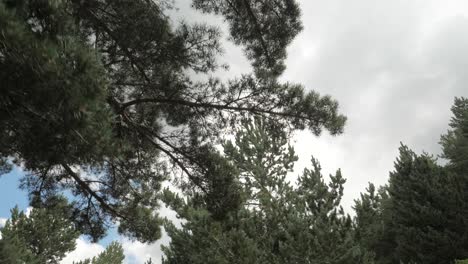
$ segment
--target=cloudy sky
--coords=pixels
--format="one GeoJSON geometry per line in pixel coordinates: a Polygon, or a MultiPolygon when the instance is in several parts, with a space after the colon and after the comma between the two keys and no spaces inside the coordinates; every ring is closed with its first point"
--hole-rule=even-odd
{"type": "MultiPolygon", "coordinates": [[[[325,134],[318,138],[307,132],[298,133],[295,138],[297,152],[300,157],[298,171],[308,164],[311,154],[320,159],[324,172],[329,173],[341,168],[346,179],[344,207],[349,209],[354,201],[370,182],[381,185],[386,183],[401,141],[419,153],[423,151],[435,154],[441,153],[438,144],[440,135],[446,131],[450,115],[450,107],[455,96],[468,96],[468,73],[468,2],[461,0],[397,0],[387,1],[365,0],[301,0],[300,2],[303,13],[304,30],[288,49],[287,72],[282,76],[282,80],[302,84],[323,94],[329,94],[340,102],[342,112],[349,117],[344,135],[332,137],[325,134]]],[[[128,263],[141,263],[150,255],[157,264],[160,260],[159,246],[167,240],[151,245],[136,243],[117,237],[122,240],[128,259],[128,263]]],[[[227,42],[225,55],[222,59],[231,65],[231,70],[223,75],[236,76],[249,70],[248,62],[242,58],[242,51],[227,42]]],[[[214,17],[206,17],[189,10],[189,0],[176,0],[180,13],[179,18],[204,21],[224,27],[221,19],[214,17]]],[[[72,258],[88,257],[102,251],[103,245],[91,244],[80,238],[77,249],[63,263],[71,263],[72,258]]],[[[25,206],[24,193],[18,192],[10,195],[13,203],[2,202],[4,208],[0,208],[0,218],[8,216],[8,209],[16,203],[25,206]]],[[[11,186],[20,172],[0,178],[0,186],[11,186]]]]}

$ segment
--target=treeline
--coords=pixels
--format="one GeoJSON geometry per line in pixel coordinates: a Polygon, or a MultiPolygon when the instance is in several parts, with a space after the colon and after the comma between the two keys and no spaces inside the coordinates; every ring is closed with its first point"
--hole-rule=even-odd
{"type": "MultiPolygon", "coordinates": [[[[230,40],[242,47],[252,67],[252,72],[227,81],[213,76],[228,67],[219,61],[223,51],[220,28],[205,24],[172,21],[170,15],[175,9],[170,0],[0,0],[0,174],[6,174],[15,164],[28,173],[21,179],[21,188],[28,191],[32,210],[29,216],[15,209],[0,233],[0,263],[57,263],[76,246],[74,240],[82,234],[96,241],[104,237],[110,226],[118,226],[119,233],[142,242],[152,242],[160,238],[163,226],[171,238],[171,244],[164,247],[164,263],[449,263],[466,258],[467,181],[464,176],[468,162],[468,104],[465,98],[456,99],[449,132],[441,138],[445,166],[428,154],[419,155],[402,145],[388,184],[379,188],[372,186],[355,203],[356,217],[351,217],[340,207],[345,181],[339,170],[328,178],[322,175],[319,162],[312,158],[310,167],[302,172],[294,183],[286,181],[298,157],[288,142],[293,131],[306,129],[318,136],[325,130],[334,136],[342,133],[347,119],[338,110],[338,103],[329,96],[323,96],[298,84],[279,81],[285,69],[286,48],[302,29],[299,4],[294,0],[261,1],[245,0],[192,0],[192,7],[202,13],[220,16],[228,24],[230,40]],[[162,204],[169,205],[183,221],[181,229],[157,213],[162,204]],[[163,183],[171,183],[173,188],[163,189],[163,183]],[[231,142],[222,140],[233,135],[231,142]]],[[[122,247],[114,242],[99,256],[81,263],[121,263],[123,259],[122,247]]]]}
{"type": "MultiPolygon", "coordinates": [[[[223,150],[215,164],[217,173],[209,176],[209,195],[205,196],[190,192],[174,193],[168,189],[164,189],[162,200],[174,210],[182,221],[182,227],[176,227],[170,219],[164,220],[164,226],[171,239],[170,244],[163,247],[164,255],[163,263],[359,263],[377,264],[418,263],[431,264],[451,263],[468,257],[467,193],[466,160],[468,137],[468,99],[458,98],[452,108],[453,116],[448,133],[440,137],[445,166],[427,153],[419,155],[402,145],[387,185],[376,188],[372,183],[354,204],[355,217],[351,218],[340,205],[345,181],[339,170],[326,178],[322,175],[318,161],[312,157],[310,168],[306,168],[293,184],[287,180],[297,158],[287,139],[287,135],[274,124],[258,119],[243,122],[234,139],[223,143],[223,150]]],[[[11,218],[3,229],[0,241],[0,258],[7,263],[14,263],[15,258],[31,263],[56,263],[74,248],[79,233],[70,220],[70,207],[64,198],[50,197],[45,204],[36,206],[28,217],[14,208],[11,218]]],[[[112,244],[106,251],[96,258],[81,263],[122,263],[124,257],[119,244],[112,244]]]]}
{"type": "Polygon", "coordinates": [[[468,126],[468,100],[464,98],[457,98],[452,109],[453,116],[450,122],[450,128],[446,134],[441,136],[442,157],[444,162],[438,162],[435,157],[426,153],[419,155],[410,150],[407,146],[402,145],[393,170],[390,175],[388,184],[377,189],[372,184],[356,203],[355,235],[356,241],[365,254],[372,257],[374,263],[452,263],[456,260],[468,258],[467,206],[468,196],[467,160],[468,126]]]}

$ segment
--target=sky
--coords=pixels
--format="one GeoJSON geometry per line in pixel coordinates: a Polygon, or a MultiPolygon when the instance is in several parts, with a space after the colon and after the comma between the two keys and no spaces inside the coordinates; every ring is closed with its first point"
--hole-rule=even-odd
{"type": "MultiPolygon", "coordinates": [[[[306,131],[297,133],[294,138],[296,151],[300,159],[296,167],[297,174],[309,164],[311,154],[320,161],[325,174],[332,173],[339,168],[347,179],[343,204],[349,213],[354,201],[370,182],[380,185],[386,184],[401,143],[405,144],[418,153],[427,152],[436,155],[440,154],[439,140],[441,135],[447,131],[451,106],[456,95],[468,97],[468,38],[468,1],[460,0],[397,0],[387,1],[365,0],[301,0],[300,2],[304,30],[288,48],[287,71],[281,76],[282,81],[303,84],[306,88],[330,95],[340,103],[341,112],[349,118],[343,135],[331,136],[325,133],[318,138],[306,131]]],[[[62,263],[67,264],[74,258],[90,257],[102,251],[105,244],[114,239],[122,241],[129,264],[140,263],[150,257],[158,264],[161,258],[160,245],[169,241],[166,236],[155,244],[148,245],[118,237],[114,232],[100,244],[91,244],[83,238],[78,239],[77,250],[69,255],[62,263]]],[[[17,189],[18,179],[22,173],[19,169],[0,178],[0,224],[8,217],[10,208],[17,204],[23,209],[27,208],[26,194],[17,189]]],[[[224,78],[234,77],[250,71],[249,62],[242,56],[242,50],[226,41],[224,56],[220,60],[229,63],[231,70],[219,74],[224,78]]],[[[173,20],[203,21],[227,29],[219,17],[201,15],[189,8],[190,0],[176,0],[179,11],[173,20]]],[[[164,209],[167,215],[172,214],[164,209]]]]}

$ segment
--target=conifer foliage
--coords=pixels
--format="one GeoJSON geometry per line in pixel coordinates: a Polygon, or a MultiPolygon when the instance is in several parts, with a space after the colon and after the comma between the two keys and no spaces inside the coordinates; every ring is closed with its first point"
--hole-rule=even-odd
{"type": "Polygon", "coordinates": [[[243,130],[239,131],[233,143],[229,141],[224,144],[225,155],[237,172],[232,180],[240,190],[239,205],[236,210],[232,210],[221,220],[210,209],[210,200],[202,200],[189,197],[185,199],[166,190],[166,201],[185,221],[180,229],[169,222],[165,226],[171,239],[170,245],[164,248],[165,256],[164,263],[354,263],[351,218],[345,214],[340,204],[343,193],[343,185],[345,181],[342,177],[340,171],[330,177],[330,182],[326,183],[322,176],[320,166],[316,160],[312,158],[312,168],[304,170],[296,185],[290,184],[287,178],[297,158],[284,133],[276,125],[263,120],[257,120],[251,123],[246,122],[243,130]]]}
{"type": "MultiPolygon", "coordinates": [[[[14,166],[20,166],[28,173],[21,181],[21,187],[29,191],[32,210],[29,216],[15,208],[1,232],[0,247],[0,263],[57,263],[75,248],[75,240],[80,234],[89,235],[95,242],[104,236],[108,227],[118,222],[118,232],[142,242],[152,242],[160,237],[163,224],[172,240],[164,249],[163,263],[291,263],[442,264],[465,263],[468,255],[468,99],[456,97],[449,131],[440,138],[445,165],[429,154],[418,155],[403,144],[387,185],[377,188],[372,183],[355,203],[355,218],[348,216],[341,206],[345,182],[340,170],[325,180],[318,161],[314,159],[293,184],[290,179],[297,157],[289,143],[293,131],[307,129],[318,136],[325,130],[333,135],[342,134],[346,118],[338,112],[338,103],[331,98],[305,89],[302,85],[279,81],[285,69],[286,48],[302,29],[299,5],[295,0],[192,0],[192,7],[202,13],[221,16],[229,27],[230,39],[242,48],[253,69],[252,73],[228,80],[211,77],[224,68],[217,60],[223,53],[220,30],[212,25],[173,21],[169,14],[175,11],[171,0],[0,0],[0,174],[5,174],[14,166]],[[172,208],[183,221],[181,227],[159,216],[158,210],[162,201],[172,208]],[[170,179],[175,188],[162,189],[163,182],[170,179]],[[236,134],[230,142],[220,140],[236,134]]],[[[114,242],[100,255],[76,264],[122,263],[124,258],[122,246],[114,242]]]]}
{"type": "Polygon", "coordinates": [[[11,209],[11,216],[0,230],[1,234],[0,245],[0,263],[59,263],[66,253],[75,249],[75,240],[79,235],[69,216],[70,208],[66,200],[62,197],[54,197],[49,199],[49,204],[48,208],[33,208],[28,215],[19,211],[17,207],[11,209]]]}
{"type": "Polygon", "coordinates": [[[105,235],[105,227],[118,219],[121,233],[143,241],[152,241],[160,237],[161,220],[157,213],[161,182],[172,175],[168,170],[174,168],[183,174],[184,186],[205,196],[212,186],[217,167],[212,165],[220,159],[214,153],[213,144],[227,131],[238,126],[243,118],[263,117],[275,122],[284,130],[309,129],[317,135],[325,129],[334,134],[342,133],[345,117],[338,112],[338,103],[329,97],[306,91],[300,84],[282,83],[276,78],[283,72],[287,46],[302,28],[298,4],[293,0],[267,1],[225,1],[193,0],[193,8],[222,16],[229,25],[232,40],[243,48],[254,69],[254,73],[227,80],[209,77],[221,67],[216,60],[222,52],[221,33],[215,26],[171,21],[168,10],[172,8],[171,1],[161,0],[0,0],[0,145],[0,172],[8,171],[10,159],[30,172],[23,182],[33,198],[43,198],[56,192],[69,191],[76,197],[74,220],[83,232],[97,240],[105,235]]]}
{"type": "MultiPolygon", "coordinates": [[[[70,219],[71,207],[63,196],[48,197],[47,206],[35,204],[37,207],[29,209],[29,213],[22,212],[16,207],[11,210],[11,215],[4,227],[0,227],[0,263],[11,264],[23,263],[30,264],[59,264],[66,254],[76,249],[76,240],[79,236],[78,230],[74,224],[70,219]]],[[[75,263],[78,264],[122,264],[124,259],[123,250],[120,244],[113,242],[100,254],[96,257],[75,263]]]]}
{"type": "Polygon", "coordinates": [[[368,193],[362,195],[360,200],[356,201],[355,238],[362,253],[372,259],[373,263],[435,263],[453,263],[457,260],[468,259],[467,206],[468,197],[467,192],[468,180],[466,176],[466,146],[467,139],[466,126],[468,119],[468,100],[464,98],[456,98],[452,108],[453,116],[448,133],[441,137],[441,143],[443,151],[443,157],[447,159],[447,164],[443,166],[439,164],[435,158],[428,154],[417,155],[406,146],[401,145],[399,156],[390,175],[389,183],[376,193],[374,187],[369,188],[368,193]]]}

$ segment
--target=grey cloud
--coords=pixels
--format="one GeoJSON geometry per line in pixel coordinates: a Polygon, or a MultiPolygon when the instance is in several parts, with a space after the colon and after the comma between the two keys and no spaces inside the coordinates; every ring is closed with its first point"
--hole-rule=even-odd
{"type": "Polygon", "coordinates": [[[317,139],[306,133],[302,133],[295,139],[301,143],[296,146],[301,157],[300,168],[307,164],[311,154],[320,159],[325,172],[331,172],[340,167],[348,181],[345,187],[345,205],[349,208],[370,180],[377,184],[384,184],[392,167],[401,141],[418,152],[425,151],[436,154],[440,152],[438,142],[441,134],[446,131],[450,115],[450,108],[454,97],[466,95],[468,52],[468,4],[458,1],[408,1],[373,1],[369,0],[355,1],[308,1],[302,2],[305,30],[289,49],[288,69],[282,79],[304,84],[307,88],[331,95],[340,102],[342,111],[349,118],[345,133],[338,137],[323,136],[317,139]]]}
{"type": "MultiPolygon", "coordinates": [[[[446,131],[450,115],[450,107],[455,96],[468,95],[465,86],[468,76],[465,72],[468,61],[468,4],[463,1],[410,0],[387,1],[361,0],[356,1],[338,0],[325,1],[313,0],[301,0],[305,29],[288,49],[287,69],[282,79],[286,81],[301,83],[306,87],[332,96],[340,102],[342,111],[349,118],[345,133],[338,137],[323,136],[316,138],[309,133],[298,133],[296,148],[301,158],[298,171],[308,164],[312,154],[321,161],[325,172],[333,172],[340,167],[347,178],[345,204],[349,208],[370,181],[379,184],[384,184],[393,165],[401,141],[418,152],[424,151],[437,154],[441,151],[438,142],[441,134],[446,131]]],[[[176,1],[181,15],[176,19],[203,22],[219,26],[225,33],[225,53],[221,60],[230,64],[230,71],[217,73],[219,77],[230,78],[249,72],[249,64],[242,54],[242,50],[227,40],[227,28],[220,17],[204,15],[190,9],[190,0],[176,1]]]]}

